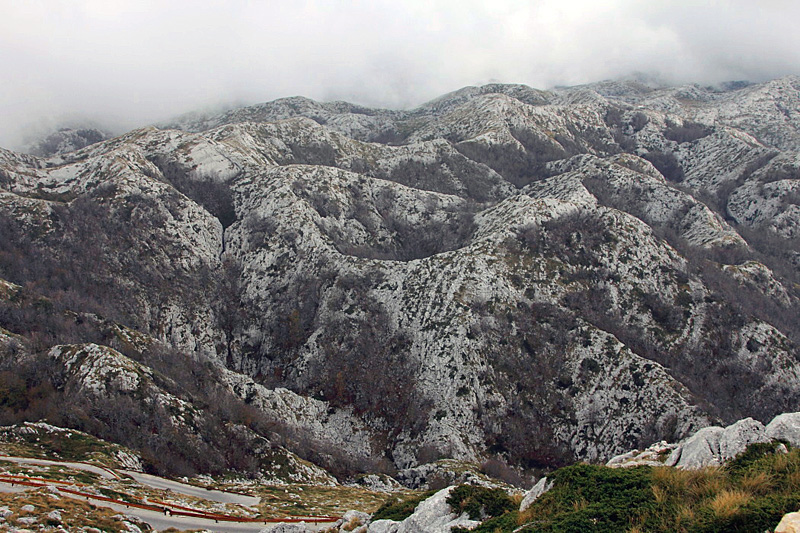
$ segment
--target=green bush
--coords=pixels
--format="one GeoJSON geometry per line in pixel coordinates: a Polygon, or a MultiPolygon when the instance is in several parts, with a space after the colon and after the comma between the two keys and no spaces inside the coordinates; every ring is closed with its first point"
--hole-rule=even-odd
{"type": "Polygon", "coordinates": [[[387,519],[397,521],[401,521],[411,515],[419,504],[433,495],[437,491],[428,491],[423,493],[417,494],[403,499],[395,498],[388,500],[373,514],[372,520],[376,520],[387,519]]]}
{"type": "Polygon", "coordinates": [[[746,450],[738,455],[732,460],[725,465],[725,469],[733,476],[740,476],[756,467],[756,465],[761,459],[775,454],[777,449],[782,444],[778,440],[766,443],[755,443],[748,446],[746,450]]]}
{"type": "Polygon", "coordinates": [[[516,505],[510,498],[506,492],[501,489],[491,489],[484,487],[472,485],[460,485],[451,491],[446,501],[457,514],[467,512],[471,519],[480,520],[490,517],[497,517],[509,511],[516,509],[516,505]]]}
{"type": "Polygon", "coordinates": [[[695,470],[680,470],[669,467],[639,467],[628,469],[613,469],[601,466],[580,464],[562,468],[549,476],[554,482],[553,488],[538,499],[523,513],[508,513],[499,519],[488,520],[475,531],[600,532],[633,531],[670,531],[690,533],[713,532],[761,532],[773,529],[784,514],[800,509],[800,450],[792,449],[788,454],[776,453],[778,442],[763,444],[754,444],[724,467],[695,470]]]}
{"type": "Polygon", "coordinates": [[[537,523],[530,531],[626,531],[642,511],[651,510],[656,506],[651,487],[650,468],[640,467],[625,469],[614,469],[596,465],[577,464],[558,470],[552,477],[555,486],[534,503],[526,521],[537,523]]]}

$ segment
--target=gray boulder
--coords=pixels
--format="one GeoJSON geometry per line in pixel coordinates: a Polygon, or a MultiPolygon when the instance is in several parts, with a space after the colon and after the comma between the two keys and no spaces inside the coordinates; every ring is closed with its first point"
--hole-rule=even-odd
{"type": "Polygon", "coordinates": [[[332,530],[336,531],[358,533],[367,531],[367,527],[366,525],[369,521],[371,515],[357,510],[348,510],[334,526],[332,530]]]}
{"type": "Polygon", "coordinates": [[[676,449],[672,453],[665,464],[687,469],[698,469],[703,467],[720,465],[742,452],[751,444],[759,442],[770,442],[762,423],[747,417],[725,428],[713,426],[704,428],[687,439],[676,449]]]}
{"type": "Polygon", "coordinates": [[[767,425],[765,431],[768,438],[778,440],[784,440],[788,442],[793,446],[800,447],[800,411],[793,413],[785,413],[777,416],[767,425]]]}

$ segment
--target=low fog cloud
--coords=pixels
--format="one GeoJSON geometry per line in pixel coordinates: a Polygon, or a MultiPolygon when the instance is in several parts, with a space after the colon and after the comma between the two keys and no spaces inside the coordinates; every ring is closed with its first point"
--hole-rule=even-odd
{"type": "Polygon", "coordinates": [[[121,131],[210,106],[260,102],[284,96],[302,95],[321,100],[344,99],[369,105],[397,108],[411,107],[459,87],[496,81],[527,84],[538,88],[585,83],[639,72],[660,76],[664,81],[709,83],[745,79],[753,82],[800,72],[800,34],[793,28],[800,17],[800,4],[794,0],[641,1],[525,0],[392,1],[372,0],[332,1],[169,1],[131,0],[35,1],[0,0],[0,66],[0,146],[18,148],[26,134],[65,123],[92,122],[121,131]]]}

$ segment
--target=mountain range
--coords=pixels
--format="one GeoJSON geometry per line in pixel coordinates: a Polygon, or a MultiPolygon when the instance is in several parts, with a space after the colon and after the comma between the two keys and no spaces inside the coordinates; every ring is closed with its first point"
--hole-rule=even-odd
{"type": "Polygon", "coordinates": [[[341,476],[362,472],[402,473],[442,458],[482,463],[504,473],[551,469],[577,460],[598,461],[661,440],[675,442],[704,427],[750,417],[766,422],[800,402],[800,78],[788,77],[758,85],[654,87],[633,81],[610,81],[544,91],[520,85],[495,84],[463,89],[403,112],[291,97],[213,115],[195,114],[105,140],[91,131],[40,145],[39,157],[0,149],[0,384],[0,423],[42,419],[134,448],[155,472],[262,472],[276,461],[310,461],[341,476]]]}

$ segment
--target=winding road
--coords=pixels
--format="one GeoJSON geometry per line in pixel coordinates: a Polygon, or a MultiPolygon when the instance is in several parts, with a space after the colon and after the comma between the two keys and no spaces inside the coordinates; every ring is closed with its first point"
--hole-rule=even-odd
{"type": "Polygon", "coordinates": [[[20,464],[26,464],[50,466],[62,466],[94,473],[105,479],[118,479],[121,477],[112,470],[85,463],[48,460],[42,459],[28,458],[0,455],[0,461],[5,461],[20,464]]]}
{"type": "MultiPolygon", "coordinates": [[[[215,490],[209,490],[194,486],[169,480],[155,476],[129,471],[116,471],[85,463],[58,461],[0,455],[0,460],[20,464],[62,466],[94,473],[106,479],[120,479],[122,474],[130,477],[139,483],[156,489],[167,490],[185,495],[222,503],[231,503],[254,507],[260,503],[260,498],[215,490]]],[[[148,509],[144,509],[110,501],[88,494],[72,494],[60,489],[62,495],[72,498],[91,501],[99,506],[107,507],[125,514],[140,518],[158,530],[171,528],[184,529],[203,529],[223,533],[234,533],[260,531],[269,524],[276,524],[272,521],[256,522],[238,522],[191,516],[181,516],[148,509]]],[[[21,486],[19,482],[15,483],[0,479],[0,492],[19,492],[46,485],[46,483],[29,483],[36,486],[21,486]]],[[[307,531],[315,531],[330,526],[331,518],[317,523],[301,522],[307,531]]]]}
{"type": "Polygon", "coordinates": [[[257,506],[260,502],[260,498],[256,497],[216,490],[211,490],[183,483],[177,482],[156,476],[126,470],[122,470],[121,473],[132,478],[139,483],[156,489],[167,490],[177,493],[190,496],[221,503],[229,503],[238,504],[246,506],[257,506]]]}

